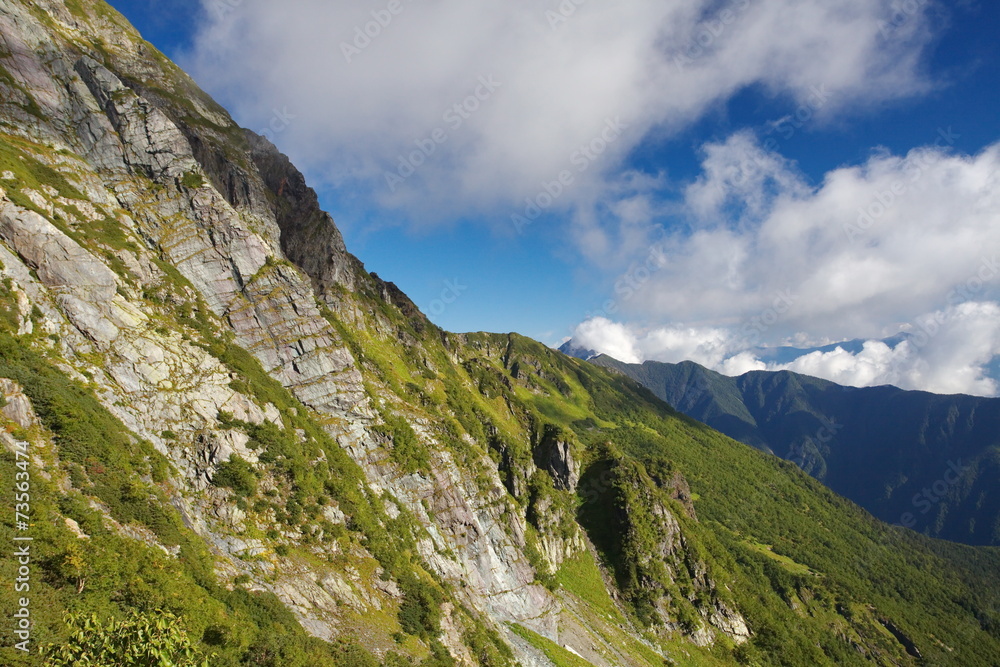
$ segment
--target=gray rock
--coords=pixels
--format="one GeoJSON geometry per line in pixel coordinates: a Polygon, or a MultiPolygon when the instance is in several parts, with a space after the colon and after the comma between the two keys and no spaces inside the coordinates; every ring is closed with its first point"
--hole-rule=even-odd
{"type": "Polygon", "coordinates": [[[548,471],[551,475],[556,488],[575,492],[580,478],[580,466],[573,453],[572,441],[559,429],[554,427],[546,427],[536,451],[536,461],[539,467],[548,471]]]}
{"type": "Polygon", "coordinates": [[[40,425],[37,415],[29,398],[24,394],[21,386],[12,380],[5,378],[0,378],[0,390],[5,400],[5,404],[0,410],[3,416],[17,424],[24,429],[29,430],[40,425]]]}
{"type": "MultiPolygon", "coordinates": [[[[137,95],[122,83],[118,77],[92,58],[85,56],[76,62],[74,69],[80,75],[120,138],[121,154],[126,166],[134,173],[139,173],[159,182],[197,171],[197,165],[185,136],[162,111],[137,95]]],[[[94,147],[105,143],[94,141],[94,147]]]]}

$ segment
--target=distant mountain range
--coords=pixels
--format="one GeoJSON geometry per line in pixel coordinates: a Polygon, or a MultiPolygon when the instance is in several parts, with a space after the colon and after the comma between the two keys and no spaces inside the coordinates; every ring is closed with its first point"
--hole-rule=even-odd
{"type": "Polygon", "coordinates": [[[691,362],[626,364],[602,354],[590,359],[594,364],[617,371],[637,381],[683,413],[738,440],[791,461],[840,494],[856,502],[882,520],[940,538],[976,545],[1000,545],[1000,399],[959,395],[945,396],[890,387],[852,388],[795,373],[754,371],[733,379],[691,362]]]}
{"type": "MultiPolygon", "coordinates": [[[[769,347],[759,347],[749,350],[755,357],[768,364],[787,364],[801,357],[815,352],[828,353],[841,349],[851,354],[859,355],[868,339],[854,339],[827,345],[803,348],[789,346],[769,347]]],[[[880,341],[893,349],[902,342],[910,338],[909,334],[901,333],[880,341]]]]}
{"type": "MultiPolygon", "coordinates": [[[[768,364],[788,364],[799,358],[815,352],[828,353],[841,349],[851,354],[859,354],[863,349],[868,339],[860,338],[826,345],[804,348],[789,346],[765,347],[755,347],[748,350],[754,357],[768,364]]],[[[571,339],[564,342],[558,349],[565,354],[581,359],[586,360],[601,356],[600,352],[584,347],[579,346],[571,339]]],[[[893,349],[898,345],[910,338],[909,334],[901,333],[894,336],[879,340],[893,349]]],[[[988,368],[990,377],[998,377],[994,370],[1000,370],[1000,356],[988,368]]]]}
{"type": "Polygon", "coordinates": [[[648,667],[1000,665],[1000,549],[967,547],[887,526],[786,461],[761,453],[679,413],[622,372],[639,372],[668,399],[801,463],[870,507],[891,484],[889,515],[909,511],[939,534],[963,530],[968,541],[996,543],[995,457],[984,443],[998,431],[992,402],[890,392],[882,400],[789,374],[765,374],[747,386],[688,364],[679,371],[579,361],[517,334],[451,334],[436,327],[397,286],[365,270],[299,170],[266,139],[245,129],[102,0],[0,0],[0,486],[7,503],[0,521],[0,611],[19,623],[0,633],[0,666],[109,665],[387,667],[648,667]],[[937,485],[945,485],[926,514],[908,503],[912,485],[937,485]]]}

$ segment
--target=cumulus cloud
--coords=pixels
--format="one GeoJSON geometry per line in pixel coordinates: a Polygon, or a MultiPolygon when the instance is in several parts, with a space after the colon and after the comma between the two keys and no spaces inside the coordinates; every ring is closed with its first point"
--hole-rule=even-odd
{"type": "Polygon", "coordinates": [[[918,315],[970,300],[996,300],[1000,271],[996,251],[1000,246],[1000,143],[973,155],[956,155],[949,150],[950,131],[945,129],[927,145],[900,157],[879,150],[862,165],[833,169],[818,186],[809,186],[792,163],[762,148],[752,133],[740,133],[706,148],[702,175],[687,187],[685,199],[687,226],[669,231],[662,245],[669,262],[622,307],[624,316],[656,321],[679,321],[703,325],[740,324],[752,334],[778,339],[801,333],[838,340],[887,337],[918,315]]]}
{"type": "Polygon", "coordinates": [[[703,174],[681,189],[667,175],[630,172],[627,157],[644,142],[672,136],[751,85],[798,105],[819,122],[927,91],[920,60],[933,37],[924,13],[901,14],[896,0],[623,0],[613,3],[561,0],[469,3],[458,0],[394,0],[362,5],[337,1],[202,0],[207,18],[183,64],[249,128],[266,133],[320,184],[335,188],[342,208],[357,206],[370,218],[452,221],[486,218],[509,229],[512,214],[558,212],[583,256],[607,271],[643,262],[652,241],[667,261],[616,305],[615,319],[651,324],[585,323],[578,333],[623,360],[690,358],[732,373],[761,366],[749,349],[782,340],[884,338],[931,312],[953,313],[956,351],[949,357],[941,343],[884,350],[874,343],[860,353],[802,358],[798,367],[857,384],[892,380],[909,387],[993,391],[979,373],[991,333],[957,311],[965,302],[996,303],[994,248],[1000,247],[1000,146],[969,156],[951,154],[948,129],[904,156],[877,152],[863,164],[833,170],[818,184],[810,182],[776,150],[746,131],[703,147],[703,174]]]}
{"type": "Polygon", "coordinates": [[[774,370],[783,368],[855,386],[893,384],[909,389],[994,395],[998,386],[984,371],[998,350],[1000,274],[1000,143],[986,148],[977,155],[957,155],[949,149],[955,135],[943,128],[931,143],[900,156],[877,150],[864,164],[836,169],[812,187],[791,162],[764,148],[753,134],[745,131],[705,147],[702,173],[685,189],[682,218],[689,224],[674,228],[657,247],[666,259],[614,304],[614,314],[626,321],[688,323],[665,326],[641,326],[592,320],[576,334],[613,357],[615,353],[599,346],[607,328],[615,326],[615,350],[628,350],[631,359],[676,362],[686,358],[731,375],[766,367],[752,352],[760,346],[791,342],[810,348],[835,340],[870,339],[859,353],[843,349],[809,354],[774,370]],[[912,337],[892,348],[880,340],[902,332],[912,337]]]}
{"type": "MultiPolygon", "coordinates": [[[[550,207],[584,210],[621,181],[621,159],[647,137],[682,129],[712,107],[752,84],[800,102],[823,92],[825,114],[876,104],[925,89],[919,70],[921,52],[931,37],[923,14],[906,15],[890,32],[884,26],[898,11],[891,0],[772,0],[768,2],[697,0],[624,0],[613,3],[561,0],[470,3],[459,0],[398,0],[365,4],[312,0],[276,4],[267,0],[203,0],[207,20],[183,64],[249,127],[266,131],[309,172],[386,208],[441,221],[485,213],[508,225],[510,212],[524,207],[567,172],[573,177],[550,207]]],[[[598,243],[602,230],[583,215],[577,221],[580,238],[598,243]]]]}
{"type": "Polygon", "coordinates": [[[640,363],[651,360],[675,363],[686,360],[690,360],[712,368],[722,369],[727,361],[742,351],[739,339],[733,332],[722,328],[704,328],[667,326],[644,329],[636,326],[614,322],[605,317],[594,317],[577,326],[572,338],[575,346],[605,354],[627,363],[640,363]]]}
{"type": "Polygon", "coordinates": [[[827,379],[850,386],[866,386],[890,384],[909,389],[919,389],[943,394],[960,393],[990,396],[998,395],[997,381],[987,376],[984,368],[1000,351],[1000,307],[996,302],[966,303],[922,317],[912,336],[892,348],[880,341],[868,341],[861,352],[852,355],[841,347],[831,352],[813,352],[784,365],[775,367],[827,379]]]}
{"type": "Polygon", "coordinates": [[[848,386],[862,387],[890,384],[904,388],[945,394],[960,393],[988,396],[998,395],[998,382],[986,374],[985,367],[1000,351],[1000,305],[995,302],[966,302],[921,316],[905,328],[906,338],[892,346],[881,340],[865,341],[860,351],[854,352],[839,346],[831,351],[817,351],[805,354],[788,363],[766,363],[758,357],[759,349],[746,349],[748,340],[735,330],[715,328],[654,327],[649,329],[613,322],[605,318],[594,318],[580,325],[573,334],[574,343],[629,363],[639,363],[649,360],[672,362],[691,360],[724,374],[734,376],[757,370],[786,370],[826,379],[848,386]]]}

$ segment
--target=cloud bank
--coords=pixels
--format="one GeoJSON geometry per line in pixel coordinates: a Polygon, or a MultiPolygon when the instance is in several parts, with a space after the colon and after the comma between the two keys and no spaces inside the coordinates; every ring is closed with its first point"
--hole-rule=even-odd
{"type": "Polygon", "coordinates": [[[574,337],[577,344],[629,361],[690,359],[733,376],[751,370],[784,368],[850,385],[894,384],[911,389],[993,395],[999,390],[983,369],[1000,350],[1000,143],[974,156],[952,154],[949,147],[956,135],[945,127],[928,144],[901,157],[877,150],[865,164],[830,171],[818,186],[809,186],[793,165],[763,147],[752,133],[741,133],[704,148],[703,174],[686,188],[683,206],[687,228],[671,230],[659,247],[669,260],[614,304],[613,312],[581,324],[574,337]],[[812,346],[860,337],[871,339],[862,352],[813,353],[784,366],[765,366],[751,351],[765,342],[812,346]],[[901,332],[912,334],[910,340],[892,349],[878,340],[901,332]],[[627,321],[692,323],[683,327],[612,323],[611,316],[627,321]]]}
{"type": "MultiPolygon", "coordinates": [[[[501,3],[470,3],[459,0],[388,0],[365,4],[320,0],[276,3],[265,0],[203,0],[207,19],[183,65],[252,129],[281,129],[276,142],[312,174],[335,186],[354,189],[383,208],[426,220],[452,220],[479,215],[509,226],[511,213],[525,210],[567,172],[573,179],[546,207],[552,210],[584,209],[622,184],[621,159],[647,138],[675,132],[750,85],[802,102],[823,95],[822,115],[874,105],[925,90],[919,67],[922,50],[931,38],[923,13],[902,13],[891,0],[622,0],[611,4],[583,0],[513,1],[501,3]],[[621,131],[609,141],[609,123],[621,131]]],[[[580,215],[579,240],[599,244],[602,230],[588,228],[586,215],[580,215]]]]}
{"type": "Polygon", "coordinates": [[[247,126],[269,135],[321,184],[335,188],[345,206],[355,204],[370,216],[428,224],[476,219],[511,229],[519,217],[533,220],[543,213],[557,213],[577,249],[596,267],[634,278],[655,244],[658,261],[639,283],[616,284],[613,308],[579,327],[578,342],[626,360],[689,358],[732,374],[764,366],[751,352],[758,345],[789,340],[804,345],[863,337],[873,340],[863,351],[808,355],[788,367],[850,384],[894,383],[911,388],[996,393],[982,369],[996,351],[995,249],[1000,248],[1000,148],[993,146],[974,156],[954,155],[951,129],[930,130],[925,146],[900,156],[877,150],[864,164],[831,170],[819,184],[810,183],[772,144],[747,131],[702,147],[702,175],[685,186],[662,174],[630,172],[627,158],[638,146],[674,135],[749,87],[757,87],[799,108],[772,128],[779,137],[803,120],[822,123],[929,90],[920,61],[933,36],[921,2],[912,13],[893,0],[625,0],[610,4],[579,0],[469,4],[454,0],[388,0],[367,4],[302,0],[292,4],[250,0],[202,0],[208,18],[183,64],[247,126]],[[903,331],[915,332],[937,317],[939,331],[922,347],[909,341],[891,349],[876,340],[903,331]]]}
{"type": "Polygon", "coordinates": [[[766,363],[759,358],[758,349],[747,349],[747,340],[734,331],[722,328],[701,328],[672,326],[647,328],[617,323],[600,316],[581,323],[574,332],[573,341],[576,346],[605,354],[628,363],[640,363],[651,360],[673,363],[690,360],[729,376],[738,376],[751,371],[765,370],[770,371],[786,370],[830,380],[842,385],[860,387],[890,384],[903,388],[945,394],[961,393],[995,397],[1000,391],[996,378],[988,376],[986,367],[1000,352],[1000,305],[995,302],[967,302],[918,317],[919,324],[909,328],[909,337],[893,346],[881,340],[867,340],[860,352],[852,352],[840,346],[829,352],[817,351],[802,355],[789,363],[766,363]]]}
{"type": "MultiPolygon", "coordinates": [[[[1000,143],[974,156],[955,155],[933,143],[901,157],[878,151],[863,165],[832,170],[818,187],[809,187],[795,169],[777,155],[763,151],[753,136],[746,132],[706,148],[702,176],[688,187],[685,201],[691,228],[670,231],[664,244],[669,261],[624,307],[627,312],[682,321],[722,323],[736,315],[738,321],[769,312],[779,296],[789,304],[768,327],[838,338],[891,335],[885,328],[899,327],[921,314],[963,301],[993,299],[999,271],[996,253],[1000,246],[1000,143]]],[[[950,130],[943,129],[938,138],[946,145],[950,130]]]]}

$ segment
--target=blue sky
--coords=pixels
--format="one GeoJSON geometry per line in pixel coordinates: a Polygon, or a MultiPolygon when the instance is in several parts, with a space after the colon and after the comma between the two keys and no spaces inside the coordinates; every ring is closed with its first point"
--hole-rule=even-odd
{"type": "Polygon", "coordinates": [[[141,0],[112,1],[146,38],[184,66],[246,126],[265,133],[303,169],[366,267],[403,288],[437,323],[449,330],[517,331],[551,344],[570,336],[629,361],[693,359],[729,373],[763,367],[751,347],[792,343],[804,346],[935,329],[926,345],[806,358],[793,368],[857,385],[884,382],[939,391],[997,392],[981,369],[1000,351],[1000,332],[989,328],[997,295],[992,277],[955,297],[997,249],[999,221],[988,181],[1000,132],[1000,4],[985,1],[805,0],[662,2],[624,0],[611,8],[582,0],[472,8],[455,0],[400,4],[393,15],[388,4],[308,1],[277,5],[259,0],[184,0],[170,4],[141,0]],[[574,181],[534,223],[518,231],[511,220],[565,171],[574,181]],[[625,128],[581,163],[579,151],[616,119],[625,128]],[[435,147],[409,177],[397,164],[421,145],[435,147]],[[458,102],[470,110],[460,117],[446,113],[458,102]],[[385,179],[392,173],[406,176],[393,189],[385,179]],[[788,307],[774,305],[789,288],[788,307]],[[878,197],[892,197],[883,214],[878,197]],[[427,143],[437,129],[444,142],[427,143]]]}

